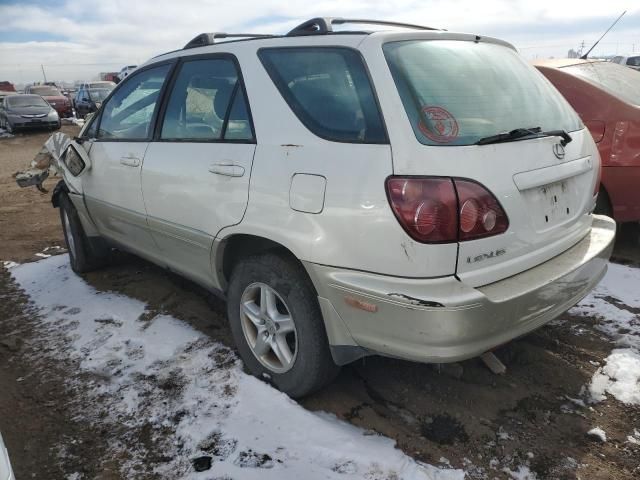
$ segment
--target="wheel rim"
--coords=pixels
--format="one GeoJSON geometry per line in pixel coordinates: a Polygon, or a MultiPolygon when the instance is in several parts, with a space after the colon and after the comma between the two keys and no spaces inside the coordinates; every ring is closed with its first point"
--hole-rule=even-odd
{"type": "Polygon", "coordinates": [[[271,287],[262,283],[253,283],[244,290],[240,303],[240,316],[242,329],[246,340],[253,354],[263,366],[276,373],[283,373],[291,369],[295,362],[298,346],[297,332],[293,318],[288,307],[280,295],[271,287]]]}
{"type": "Polygon", "coordinates": [[[68,216],[66,210],[63,210],[63,224],[66,236],[67,243],[70,252],[73,257],[76,257],[76,250],[75,241],[72,232],[71,227],[68,216]]]}

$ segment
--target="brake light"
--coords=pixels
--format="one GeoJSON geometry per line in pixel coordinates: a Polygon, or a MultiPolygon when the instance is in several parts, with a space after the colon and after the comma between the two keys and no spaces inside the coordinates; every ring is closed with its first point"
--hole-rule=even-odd
{"type": "Polygon", "coordinates": [[[502,233],[507,230],[509,222],[506,214],[495,197],[483,185],[467,180],[442,177],[389,177],[385,183],[390,204],[400,224],[413,239],[423,243],[447,243],[482,238],[502,233]]]}
{"type": "Polygon", "coordinates": [[[454,183],[456,187],[460,209],[460,225],[459,240],[462,241],[482,238],[499,234],[506,231],[509,224],[507,216],[503,209],[493,194],[480,184],[468,180],[454,179],[454,183]]]}

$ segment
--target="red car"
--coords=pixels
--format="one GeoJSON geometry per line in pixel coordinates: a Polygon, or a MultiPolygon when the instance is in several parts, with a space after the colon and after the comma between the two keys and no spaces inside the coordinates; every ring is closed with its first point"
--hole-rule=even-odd
{"type": "Polygon", "coordinates": [[[33,85],[25,87],[25,94],[35,94],[41,96],[57,111],[60,118],[67,118],[73,116],[73,111],[71,101],[55,87],[50,85],[33,85]]]}
{"type": "Polygon", "coordinates": [[[553,59],[534,63],[537,69],[549,79],[575,109],[591,132],[599,148],[602,162],[602,175],[597,207],[598,212],[611,216],[618,222],[640,221],[640,72],[611,62],[592,60],[570,59],[553,59]]]}

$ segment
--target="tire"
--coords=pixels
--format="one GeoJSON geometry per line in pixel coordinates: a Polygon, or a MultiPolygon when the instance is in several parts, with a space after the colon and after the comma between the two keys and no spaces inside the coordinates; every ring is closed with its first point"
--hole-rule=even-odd
{"type": "Polygon", "coordinates": [[[305,396],[321,388],[332,381],[339,372],[339,367],[333,362],[316,293],[303,267],[296,261],[281,253],[269,253],[248,257],[240,261],[233,270],[229,285],[227,303],[228,315],[234,340],[247,369],[255,376],[267,380],[280,390],[293,398],[305,396]],[[260,299],[271,297],[276,309],[261,308],[264,302],[260,299]],[[269,346],[266,353],[261,356],[255,351],[263,351],[265,344],[276,345],[280,355],[276,355],[276,350],[269,346]],[[258,344],[258,336],[268,339],[258,344]],[[285,342],[290,355],[286,355],[285,342]],[[274,295],[265,292],[270,289],[274,295]],[[291,362],[286,362],[288,356],[291,362]]]}
{"type": "Polygon", "coordinates": [[[610,200],[607,192],[601,187],[599,191],[594,212],[594,213],[600,215],[604,215],[613,218],[613,212],[610,200]]]}
{"type": "Polygon", "coordinates": [[[109,250],[103,240],[98,238],[92,239],[86,236],[82,227],[77,211],[67,195],[62,192],[59,199],[59,206],[60,214],[65,240],[69,254],[70,264],[73,271],[79,274],[88,272],[99,268],[105,265],[107,261],[109,250]]]}

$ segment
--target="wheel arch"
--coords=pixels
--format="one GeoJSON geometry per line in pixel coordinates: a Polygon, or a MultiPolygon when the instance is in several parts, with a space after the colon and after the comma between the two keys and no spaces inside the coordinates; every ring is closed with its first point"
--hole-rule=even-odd
{"type": "MultiPolygon", "coordinates": [[[[289,257],[298,263],[304,268],[304,266],[298,257],[291,249],[281,243],[262,236],[243,233],[234,233],[218,242],[218,245],[214,247],[215,270],[217,274],[221,290],[226,291],[228,286],[228,282],[234,267],[241,260],[249,256],[272,251],[279,252],[289,257]]],[[[309,276],[310,283],[313,284],[309,276]]]]}
{"type": "Polygon", "coordinates": [[[54,208],[59,208],[60,204],[60,195],[64,193],[68,195],[70,191],[64,180],[60,180],[56,185],[52,193],[51,201],[54,208]]]}

